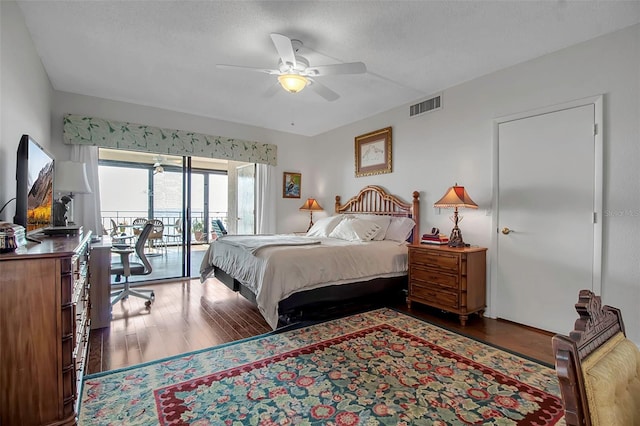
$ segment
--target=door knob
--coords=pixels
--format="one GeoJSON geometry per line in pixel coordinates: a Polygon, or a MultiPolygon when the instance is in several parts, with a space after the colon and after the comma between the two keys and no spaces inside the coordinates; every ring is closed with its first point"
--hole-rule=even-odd
{"type": "Polygon", "coordinates": [[[516,232],[515,231],[508,228],[509,227],[504,227],[501,231],[502,233],[506,235],[512,232],[516,232]]]}

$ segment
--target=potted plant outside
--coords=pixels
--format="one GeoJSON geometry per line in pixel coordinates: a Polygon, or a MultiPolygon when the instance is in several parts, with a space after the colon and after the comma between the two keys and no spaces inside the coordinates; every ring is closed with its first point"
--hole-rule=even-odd
{"type": "Polygon", "coordinates": [[[199,221],[195,220],[197,221],[194,221],[192,227],[194,235],[196,241],[202,241],[203,236],[204,226],[203,222],[199,221]]]}

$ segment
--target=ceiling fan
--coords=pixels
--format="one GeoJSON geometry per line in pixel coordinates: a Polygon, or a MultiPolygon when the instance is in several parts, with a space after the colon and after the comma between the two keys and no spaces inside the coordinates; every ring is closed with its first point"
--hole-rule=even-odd
{"type": "MultiPolygon", "coordinates": [[[[297,53],[302,46],[302,42],[273,32],[271,38],[280,58],[276,69],[257,68],[233,65],[217,64],[218,68],[223,69],[244,70],[276,75],[280,86],[290,93],[296,93],[308,86],[327,101],[334,101],[340,97],[337,93],[318,82],[315,78],[328,75],[349,74],[360,74],[366,72],[366,67],[364,63],[358,62],[336,64],[316,66],[310,66],[309,61],[297,53]]],[[[278,89],[275,84],[266,94],[271,96],[278,89]]]]}
{"type": "Polygon", "coordinates": [[[161,155],[157,155],[153,160],[154,160],[153,168],[154,170],[153,174],[163,173],[164,171],[164,165],[167,165],[167,163],[173,163],[177,165],[181,165],[181,159],[170,160],[165,157],[161,155]]]}

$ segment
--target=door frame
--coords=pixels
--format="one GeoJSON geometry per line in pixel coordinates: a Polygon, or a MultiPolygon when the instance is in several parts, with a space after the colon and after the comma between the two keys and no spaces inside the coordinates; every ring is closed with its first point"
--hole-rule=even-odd
{"type": "Polygon", "coordinates": [[[604,164],[603,141],[603,94],[580,99],[496,118],[493,121],[493,177],[492,189],[493,195],[492,200],[492,224],[491,251],[493,260],[491,262],[489,282],[490,288],[488,292],[490,299],[486,315],[493,318],[497,318],[498,306],[498,274],[499,260],[498,256],[499,220],[499,208],[500,204],[498,187],[499,179],[499,125],[508,122],[588,105],[594,105],[594,160],[595,165],[594,192],[594,236],[592,281],[592,291],[600,296],[602,287],[601,279],[602,273],[602,234],[603,212],[603,168],[604,164]]]}

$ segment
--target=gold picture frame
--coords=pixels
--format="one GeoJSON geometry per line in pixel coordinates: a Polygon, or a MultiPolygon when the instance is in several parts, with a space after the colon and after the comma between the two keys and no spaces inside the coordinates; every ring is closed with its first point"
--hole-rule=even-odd
{"type": "Polygon", "coordinates": [[[355,137],[355,177],[374,175],[392,172],[392,128],[388,127],[355,137]]]}
{"type": "Polygon", "coordinates": [[[287,172],[283,172],[283,198],[301,198],[301,173],[287,172]]]}

